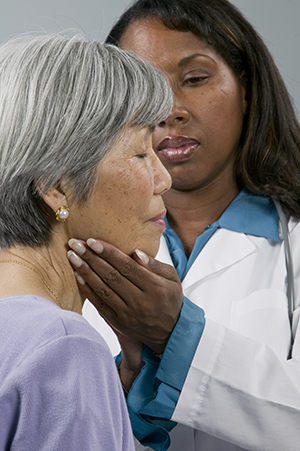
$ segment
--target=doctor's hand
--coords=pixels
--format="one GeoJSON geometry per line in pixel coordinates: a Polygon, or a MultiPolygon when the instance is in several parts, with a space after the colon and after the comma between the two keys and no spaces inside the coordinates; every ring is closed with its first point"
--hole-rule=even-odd
{"type": "Polygon", "coordinates": [[[104,319],[115,329],[124,335],[132,339],[146,344],[157,354],[163,353],[172,331],[179,317],[183,299],[181,284],[174,267],[160,262],[148,256],[143,251],[136,251],[131,258],[110,244],[92,239],[87,240],[87,244],[78,240],[70,239],[69,244],[72,250],[68,252],[69,260],[75,269],[75,273],[80,289],[84,296],[90,300],[104,319]]]}
{"type": "Polygon", "coordinates": [[[144,364],[142,360],[142,350],[143,344],[127,337],[114,330],[118,338],[121,348],[122,359],[120,364],[118,366],[118,370],[119,374],[123,387],[126,391],[128,393],[134,381],[139,374],[144,364]]]}

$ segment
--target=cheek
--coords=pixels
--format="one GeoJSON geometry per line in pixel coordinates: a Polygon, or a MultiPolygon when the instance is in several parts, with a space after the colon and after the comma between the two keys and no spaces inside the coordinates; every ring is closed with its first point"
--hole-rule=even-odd
{"type": "Polygon", "coordinates": [[[236,142],[239,138],[241,134],[243,121],[243,107],[242,98],[237,90],[231,89],[221,89],[209,102],[209,107],[206,116],[208,120],[207,124],[210,130],[209,139],[221,141],[230,145],[235,146],[236,142]]]}
{"type": "Polygon", "coordinates": [[[119,220],[123,222],[127,222],[136,218],[131,215],[142,215],[145,211],[151,200],[153,195],[153,186],[152,179],[147,168],[139,168],[139,171],[129,167],[128,169],[117,171],[115,180],[111,180],[105,191],[107,212],[113,209],[115,214],[119,216],[119,220]]]}
{"type": "MultiPolygon", "coordinates": [[[[220,91],[220,105],[222,113],[227,116],[228,123],[230,123],[230,119],[232,120],[233,126],[235,122],[236,124],[240,125],[243,120],[244,112],[244,92],[242,88],[234,79],[230,78],[227,80],[225,80],[223,87],[220,91]]],[[[226,77],[224,74],[224,78],[226,79],[226,77]]]]}

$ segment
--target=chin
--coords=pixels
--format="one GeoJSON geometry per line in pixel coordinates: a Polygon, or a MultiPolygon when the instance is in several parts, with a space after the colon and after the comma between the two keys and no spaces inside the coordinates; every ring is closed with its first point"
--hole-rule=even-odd
{"type": "Polygon", "coordinates": [[[160,243],[160,240],[154,240],[150,241],[149,239],[149,242],[145,245],[140,247],[139,249],[146,253],[148,255],[153,258],[155,258],[158,252],[160,243]]]}
{"type": "Polygon", "coordinates": [[[132,256],[136,248],[142,251],[152,258],[155,258],[158,252],[160,243],[160,240],[154,239],[151,240],[150,237],[148,242],[143,242],[137,243],[135,247],[128,252],[128,249],[119,249],[121,250],[125,253],[130,256],[132,256]]]}
{"type": "Polygon", "coordinates": [[[158,252],[160,245],[160,241],[163,234],[162,228],[155,227],[155,229],[150,230],[148,229],[145,234],[140,233],[135,239],[131,240],[127,240],[123,245],[119,245],[119,249],[123,252],[130,256],[132,256],[135,250],[138,249],[142,251],[152,258],[155,258],[158,252]]]}

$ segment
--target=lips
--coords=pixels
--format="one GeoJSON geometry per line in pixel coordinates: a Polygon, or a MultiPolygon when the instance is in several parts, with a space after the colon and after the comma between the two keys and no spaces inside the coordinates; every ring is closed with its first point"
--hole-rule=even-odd
{"type": "Polygon", "coordinates": [[[163,140],[159,144],[157,149],[160,155],[164,157],[167,160],[171,162],[180,162],[185,161],[189,159],[193,156],[199,145],[198,141],[192,138],[184,136],[176,136],[174,137],[167,137],[163,140]]]}
{"type": "Polygon", "coordinates": [[[166,210],[163,211],[163,212],[156,216],[152,218],[151,218],[150,222],[154,223],[159,226],[165,228],[164,218],[166,215],[166,210]]]}

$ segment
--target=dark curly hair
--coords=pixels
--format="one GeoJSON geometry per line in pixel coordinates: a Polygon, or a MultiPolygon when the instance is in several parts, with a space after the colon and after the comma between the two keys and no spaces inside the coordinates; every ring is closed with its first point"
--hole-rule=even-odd
{"type": "Polygon", "coordinates": [[[245,89],[248,108],[244,123],[239,149],[236,156],[235,167],[236,182],[240,188],[245,186],[253,192],[261,195],[273,197],[281,202],[286,213],[300,218],[300,126],[287,89],[270,53],[259,35],[236,7],[226,0],[137,0],[120,18],[110,31],[107,42],[117,45],[130,24],[139,19],[152,18],[158,19],[168,28],[184,32],[190,31],[215,49],[227,64],[245,89]]]}

